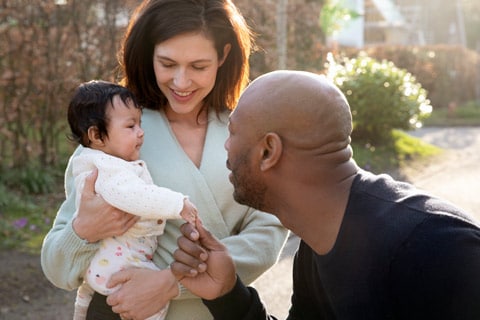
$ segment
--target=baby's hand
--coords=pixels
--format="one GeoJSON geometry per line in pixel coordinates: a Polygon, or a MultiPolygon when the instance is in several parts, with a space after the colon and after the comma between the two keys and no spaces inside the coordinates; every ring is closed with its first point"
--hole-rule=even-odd
{"type": "Polygon", "coordinates": [[[197,209],[193,203],[187,198],[185,198],[184,201],[184,205],[182,210],[180,213],[181,217],[188,222],[194,225],[197,218],[198,213],[197,209]]]}

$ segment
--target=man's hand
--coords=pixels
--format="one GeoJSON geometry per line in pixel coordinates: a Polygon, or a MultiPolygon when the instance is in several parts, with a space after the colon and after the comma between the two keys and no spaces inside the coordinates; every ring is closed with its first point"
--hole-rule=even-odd
{"type": "Polygon", "coordinates": [[[77,216],[73,222],[73,228],[75,232],[79,237],[92,243],[109,237],[121,235],[124,233],[138,221],[139,217],[124,212],[108,204],[102,197],[95,193],[95,183],[99,172],[96,168],[85,180],[84,188],[82,194],[77,216]]]}
{"type": "Polygon", "coordinates": [[[197,218],[195,226],[189,223],[183,224],[180,229],[183,235],[177,240],[179,248],[175,251],[174,256],[175,261],[171,265],[171,269],[173,273],[181,283],[185,287],[195,294],[206,300],[212,300],[224,295],[232,290],[236,281],[236,272],[234,264],[225,246],[208,231],[203,226],[201,220],[197,218]]]}
{"type": "Polygon", "coordinates": [[[107,297],[107,303],[112,306],[112,310],[126,319],[145,319],[158,312],[165,307],[170,300],[178,295],[178,285],[176,280],[172,273],[169,269],[160,271],[145,269],[132,268],[115,273],[111,278],[107,287],[114,287],[121,284],[121,288],[107,297]]]}

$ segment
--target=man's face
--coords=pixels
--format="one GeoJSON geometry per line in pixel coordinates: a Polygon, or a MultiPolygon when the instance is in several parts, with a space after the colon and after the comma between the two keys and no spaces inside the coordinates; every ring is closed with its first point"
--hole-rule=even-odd
{"type": "Polygon", "coordinates": [[[234,187],[234,198],[237,202],[257,209],[262,210],[264,203],[265,194],[267,188],[261,179],[260,172],[256,170],[259,166],[259,163],[255,161],[255,145],[259,141],[250,130],[252,130],[248,124],[249,120],[242,116],[242,112],[238,107],[231,115],[228,128],[229,130],[229,136],[224,144],[228,154],[227,167],[231,172],[229,178],[234,187]]]}

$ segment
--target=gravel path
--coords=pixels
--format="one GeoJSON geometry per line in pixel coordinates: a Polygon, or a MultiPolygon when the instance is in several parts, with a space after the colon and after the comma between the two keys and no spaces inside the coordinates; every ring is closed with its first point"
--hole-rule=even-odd
{"type": "Polygon", "coordinates": [[[428,191],[435,195],[448,200],[460,206],[475,216],[480,222],[480,197],[479,193],[480,187],[480,127],[463,127],[459,128],[426,128],[414,132],[411,134],[429,143],[440,147],[445,150],[445,156],[441,157],[439,161],[435,160],[425,166],[421,166],[417,169],[411,168],[407,175],[414,184],[418,187],[428,191]]]}

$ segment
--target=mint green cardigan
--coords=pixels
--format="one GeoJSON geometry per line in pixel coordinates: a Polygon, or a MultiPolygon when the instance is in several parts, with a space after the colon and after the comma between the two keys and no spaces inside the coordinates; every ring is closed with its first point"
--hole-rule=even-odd
{"type": "MultiPolygon", "coordinates": [[[[227,156],[223,146],[228,134],[227,126],[228,113],[223,113],[219,119],[214,113],[210,112],[201,165],[198,169],[184,152],[174,135],[163,112],[146,109],[143,114],[142,125],[145,131],[145,139],[141,151],[141,158],[146,162],[155,184],[188,195],[197,208],[204,225],[218,237],[226,245],[236,264],[237,272],[245,283],[251,283],[275,263],[286,240],[288,232],[274,216],[236,203],[232,197],[233,188],[228,179],[229,172],[225,165],[227,156]]],[[[72,228],[72,219],[75,209],[75,192],[71,169],[71,161],[79,152],[79,147],[71,157],[65,173],[65,185],[66,199],[59,209],[52,228],[44,239],[41,255],[42,268],[47,278],[57,287],[68,290],[76,289],[81,283],[83,275],[99,244],[86,244],[75,233],[72,228]]],[[[201,319],[212,319],[199,298],[182,288],[180,296],[171,302],[167,320],[201,319]]],[[[159,239],[159,246],[154,257],[154,262],[161,268],[167,268],[173,260],[173,253],[177,247],[176,241],[180,234],[178,229],[182,222],[178,220],[169,220],[166,225],[165,232],[159,239]]]]}

